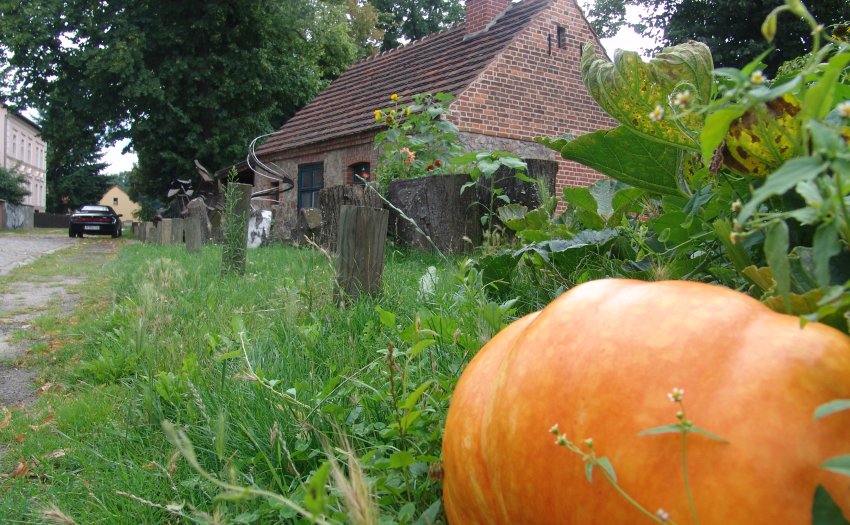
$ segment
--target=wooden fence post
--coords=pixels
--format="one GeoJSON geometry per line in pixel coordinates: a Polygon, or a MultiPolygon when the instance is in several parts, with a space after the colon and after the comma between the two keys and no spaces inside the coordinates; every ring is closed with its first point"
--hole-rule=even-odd
{"type": "Polygon", "coordinates": [[[228,216],[222,217],[224,242],[222,254],[222,274],[230,273],[241,274],[245,272],[246,264],[248,229],[248,219],[250,211],[251,196],[253,188],[250,184],[230,183],[235,185],[234,190],[226,190],[226,194],[235,198],[234,203],[225,203],[225,209],[231,211],[228,216]]]}
{"type": "Polygon", "coordinates": [[[337,232],[337,249],[335,297],[338,301],[343,293],[356,299],[361,294],[377,294],[381,289],[388,220],[388,211],[381,208],[375,208],[344,205],[340,209],[339,222],[337,232]]]}
{"type": "Polygon", "coordinates": [[[204,243],[204,238],[201,217],[199,216],[189,216],[184,223],[186,250],[191,253],[200,251],[204,243]]]}
{"type": "Polygon", "coordinates": [[[184,230],[185,220],[182,218],[176,218],[172,220],[171,241],[172,244],[183,244],[184,240],[184,230]]]}
{"type": "Polygon", "coordinates": [[[170,245],[173,241],[172,237],[173,225],[173,219],[167,218],[161,221],[159,225],[160,233],[160,240],[159,244],[166,245],[170,245]]]}

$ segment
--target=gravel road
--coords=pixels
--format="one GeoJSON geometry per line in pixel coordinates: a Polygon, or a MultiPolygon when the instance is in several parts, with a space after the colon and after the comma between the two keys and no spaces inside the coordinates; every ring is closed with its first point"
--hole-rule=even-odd
{"type": "Polygon", "coordinates": [[[0,234],[0,276],[7,274],[15,268],[19,266],[31,263],[39,257],[50,253],[73,244],[76,239],[69,238],[66,233],[53,233],[51,234],[26,235],[18,234],[0,234]]]}
{"type": "Polygon", "coordinates": [[[17,267],[31,263],[40,257],[77,243],[86,244],[82,250],[70,250],[65,257],[75,262],[70,266],[72,275],[57,275],[49,272],[45,275],[30,275],[25,272],[0,288],[0,407],[26,404],[35,399],[34,372],[23,365],[31,341],[13,341],[12,335],[14,331],[28,328],[33,319],[44,314],[49,304],[60,305],[60,315],[66,315],[72,312],[78,297],[67,289],[84,281],[87,275],[97,271],[117,248],[119,243],[113,240],[90,239],[72,239],[57,233],[41,234],[0,234],[0,276],[7,274],[17,267]]]}

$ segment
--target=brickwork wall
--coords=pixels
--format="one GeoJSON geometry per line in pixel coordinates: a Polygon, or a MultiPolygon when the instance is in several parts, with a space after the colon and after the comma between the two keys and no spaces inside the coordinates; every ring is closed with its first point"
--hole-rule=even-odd
{"type": "MultiPolygon", "coordinates": [[[[324,171],[324,187],[353,183],[353,176],[351,165],[368,161],[372,170],[377,162],[377,155],[374,149],[373,133],[366,133],[337,139],[280,153],[266,164],[272,164],[294,181],[296,189],[280,194],[280,203],[294,210],[297,208],[298,188],[298,166],[304,164],[323,163],[324,171]]],[[[266,177],[255,176],[255,191],[270,188],[274,182],[266,177]]],[[[262,201],[262,208],[274,207],[274,202],[262,201]]]]}
{"type": "MultiPolygon", "coordinates": [[[[574,0],[557,0],[537,17],[452,105],[452,119],[463,132],[501,137],[521,141],[531,142],[535,136],[581,135],[593,131],[614,127],[618,124],[594,102],[581,82],[579,65],[582,43],[597,41],[574,0]],[[558,25],[564,29],[561,49],[558,40],[558,25]]],[[[565,186],[586,186],[603,177],[600,173],[573,162],[558,157],[560,168],[556,183],[556,195],[565,186]]]]}

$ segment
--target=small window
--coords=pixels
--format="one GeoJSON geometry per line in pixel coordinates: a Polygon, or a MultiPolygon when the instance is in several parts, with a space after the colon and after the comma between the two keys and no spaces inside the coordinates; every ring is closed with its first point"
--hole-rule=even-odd
{"type": "Polygon", "coordinates": [[[352,184],[365,184],[366,181],[370,181],[370,164],[367,162],[361,162],[350,165],[352,176],[352,184]]]}
{"type": "Polygon", "coordinates": [[[565,28],[561,26],[557,26],[556,35],[557,47],[560,49],[566,49],[566,33],[565,28]]]}
{"type": "Polygon", "coordinates": [[[12,151],[13,157],[14,155],[16,159],[17,151],[17,134],[13,134],[12,147],[12,151]]]}
{"type": "Polygon", "coordinates": [[[114,198],[113,199],[113,206],[117,206],[118,204],[118,200],[120,200],[116,197],[114,198]]]}
{"type": "Polygon", "coordinates": [[[323,188],[323,163],[301,165],[298,168],[298,201],[297,205],[299,209],[304,208],[317,208],[319,204],[318,199],[319,190],[323,188]]]}

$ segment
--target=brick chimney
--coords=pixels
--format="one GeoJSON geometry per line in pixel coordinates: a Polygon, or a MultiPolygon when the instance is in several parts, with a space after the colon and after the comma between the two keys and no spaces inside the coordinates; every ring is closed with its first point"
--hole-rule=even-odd
{"type": "Polygon", "coordinates": [[[511,0],[466,0],[465,5],[465,12],[466,34],[469,35],[484,30],[488,24],[511,5],[511,0]]]}

